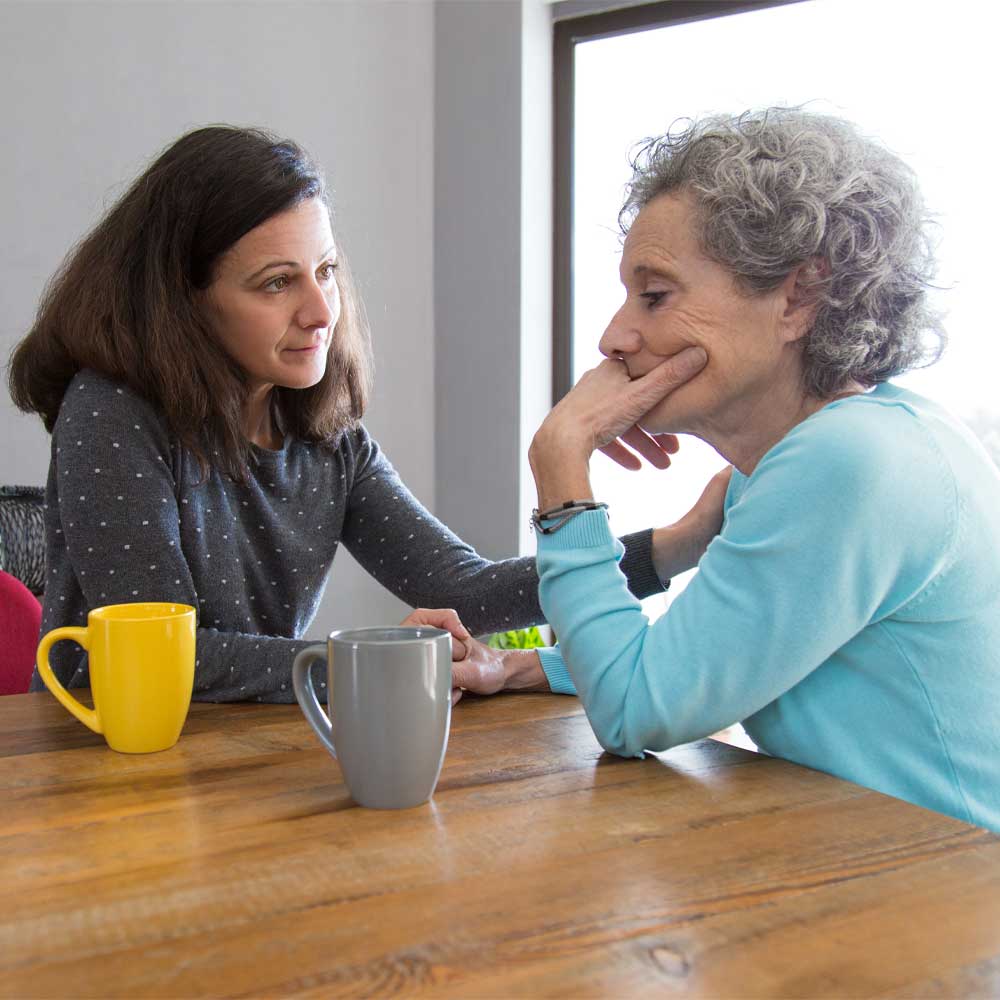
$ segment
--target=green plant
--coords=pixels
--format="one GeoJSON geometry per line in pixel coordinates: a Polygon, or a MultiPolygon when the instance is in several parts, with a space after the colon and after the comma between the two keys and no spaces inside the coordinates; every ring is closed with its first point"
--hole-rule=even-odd
{"type": "Polygon", "coordinates": [[[488,646],[498,649],[528,649],[546,646],[546,643],[536,626],[528,628],[495,633],[490,636],[487,642],[488,646]]]}

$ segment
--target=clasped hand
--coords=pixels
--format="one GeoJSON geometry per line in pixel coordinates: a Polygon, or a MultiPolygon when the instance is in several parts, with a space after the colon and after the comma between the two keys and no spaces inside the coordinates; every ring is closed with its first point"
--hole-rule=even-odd
{"type": "Polygon", "coordinates": [[[427,625],[447,630],[452,636],[452,703],[456,704],[465,690],[479,695],[492,695],[502,690],[543,691],[550,690],[538,656],[530,651],[505,651],[493,649],[471,636],[454,609],[415,609],[401,624],[405,626],[427,625]]]}
{"type": "MultiPolygon", "coordinates": [[[[555,501],[590,496],[587,468],[592,451],[600,450],[627,469],[640,468],[640,454],[658,468],[665,469],[679,446],[674,434],[648,434],[638,424],[669,393],[701,371],[708,359],[702,348],[687,348],[637,379],[630,379],[626,364],[611,358],[585,374],[570,393],[550,413],[535,436],[529,455],[539,489],[539,507],[545,506],[545,483],[551,483],[551,498],[555,501]]],[[[417,609],[404,620],[403,625],[429,625],[447,630],[452,636],[453,681],[452,702],[457,703],[465,690],[484,696],[504,690],[543,691],[550,689],[539,658],[533,651],[501,651],[490,648],[472,637],[453,609],[417,609]]],[[[691,512],[677,524],[653,532],[653,560],[662,579],[695,563],[718,530],[729,473],[728,469],[714,477],[691,512]]]]}

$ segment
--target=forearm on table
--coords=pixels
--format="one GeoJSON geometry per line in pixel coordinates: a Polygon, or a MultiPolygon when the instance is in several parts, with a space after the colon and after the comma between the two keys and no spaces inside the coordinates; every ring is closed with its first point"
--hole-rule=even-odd
{"type": "MultiPolygon", "coordinates": [[[[420,507],[413,520],[417,527],[413,541],[403,535],[397,544],[384,546],[384,554],[375,559],[367,546],[348,546],[361,565],[393,593],[412,607],[454,608],[470,632],[477,635],[526,627],[542,623],[544,618],[538,599],[538,578],[535,557],[522,557],[499,561],[484,559],[420,507]]],[[[622,536],[625,553],[621,566],[631,591],[640,599],[662,591],[663,584],[654,564],[652,530],[646,530],[622,536]]]]}
{"type": "MultiPolygon", "coordinates": [[[[233,632],[225,632],[210,628],[198,628],[196,635],[196,663],[193,699],[197,701],[222,702],[255,701],[289,704],[295,700],[291,680],[292,664],[296,654],[313,643],[308,640],[233,632]]],[[[313,678],[322,701],[326,683],[324,665],[320,663],[314,667],[313,678]]]]}
{"type": "Polygon", "coordinates": [[[616,563],[621,553],[599,512],[580,515],[556,536],[547,540],[539,555],[542,601],[561,642],[560,656],[548,651],[543,659],[552,687],[564,691],[570,678],[578,691],[599,741],[607,750],[627,757],[642,751],[628,725],[637,711],[640,716],[651,707],[633,704],[631,679],[638,671],[649,627],[638,603],[623,587],[616,563]]]}

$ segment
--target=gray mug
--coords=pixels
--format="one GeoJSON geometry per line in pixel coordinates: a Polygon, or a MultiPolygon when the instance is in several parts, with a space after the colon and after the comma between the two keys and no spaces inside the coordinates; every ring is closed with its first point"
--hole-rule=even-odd
{"type": "Polygon", "coordinates": [[[351,796],[359,805],[374,808],[407,808],[426,802],[434,791],[444,759],[451,719],[451,637],[447,631],[429,626],[342,629],[329,634],[326,645],[310,645],[295,656],[292,675],[294,691],[304,715],[325,747],[338,759],[351,796]],[[309,668],[319,658],[327,661],[328,716],[318,701],[309,668]]]}

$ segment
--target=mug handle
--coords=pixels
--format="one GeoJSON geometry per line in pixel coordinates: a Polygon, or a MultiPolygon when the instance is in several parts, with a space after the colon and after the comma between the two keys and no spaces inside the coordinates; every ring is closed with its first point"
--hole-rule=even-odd
{"type": "Polygon", "coordinates": [[[316,644],[301,650],[296,656],[293,663],[292,677],[293,687],[297,700],[304,715],[320,740],[333,757],[337,756],[332,737],[332,725],[329,717],[323,710],[318,700],[312,680],[311,667],[316,660],[325,660],[327,655],[327,645],[316,644]]]}
{"type": "Polygon", "coordinates": [[[49,652],[52,645],[60,640],[68,640],[76,642],[84,649],[89,651],[89,634],[87,628],[75,627],[61,627],[48,632],[42,639],[38,647],[36,661],[38,669],[43,681],[50,691],[63,706],[80,721],[97,734],[104,734],[96,709],[89,709],[71,695],[56,677],[49,663],[49,652]]]}

